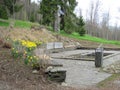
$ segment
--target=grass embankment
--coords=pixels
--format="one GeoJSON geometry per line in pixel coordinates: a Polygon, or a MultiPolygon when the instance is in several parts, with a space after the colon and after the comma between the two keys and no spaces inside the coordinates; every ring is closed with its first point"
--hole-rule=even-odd
{"type": "Polygon", "coordinates": [[[83,40],[87,40],[95,42],[103,43],[104,44],[109,44],[120,45],[120,42],[119,41],[109,40],[104,39],[96,37],[91,36],[89,35],[81,36],[77,33],[67,34],[66,33],[62,31],[61,34],[62,35],[72,38],[83,40]]]}
{"type": "Polygon", "coordinates": [[[13,22],[14,23],[14,27],[25,28],[29,28],[33,25],[38,25],[38,23],[34,23],[26,21],[16,20],[9,19],[9,20],[0,19],[0,26],[2,26],[6,27],[10,26],[10,23],[13,22]]]}
{"type": "MultiPolygon", "coordinates": [[[[86,40],[90,41],[97,42],[105,44],[111,44],[116,45],[120,45],[120,42],[119,41],[109,40],[104,39],[95,37],[89,35],[81,36],[77,33],[67,34],[63,31],[61,31],[60,34],[68,37],[82,40],[86,40]]],[[[26,21],[16,20],[14,22],[14,27],[25,28],[29,28],[33,25],[40,25],[38,23],[34,23],[26,21]]],[[[8,27],[9,26],[11,21],[14,21],[10,19],[8,20],[6,20],[0,19],[0,26],[3,26],[8,27]]]]}

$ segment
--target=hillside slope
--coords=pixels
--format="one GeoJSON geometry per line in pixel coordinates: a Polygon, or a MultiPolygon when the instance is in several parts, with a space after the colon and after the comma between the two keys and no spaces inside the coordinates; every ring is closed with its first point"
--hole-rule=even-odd
{"type": "Polygon", "coordinates": [[[8,28],[4,27],[0,27],[0,37],[3,38],[8,38],[14,40],[19,40],[20,39],[25,40],[36,41],[49,42],[56,41],[56,38],[53,36],[51,36],[53,35],[44,28],[44,29],[37,30],[31,29],[17,28],[13,28],[9,30],[8,28]]]}
{"type": "MultiPolygon", "coordinates": [[[[95,42],[88,40],[77,39],[73,38],[58,34],[53,33],[49,31],[45,28],[37,28],[37,30],[33,28],[29,29],[21,28],[13,28],[9,30],[7,27],[0,27],[0,38],[9,38],[13,40],[18,40],[20,39],[34,41],[41,41],[45,43],[49,42],[53,42],[57,41],[59,42],[63,42],[64,46],[77,46],[78,44],[82,47],[80,48],[96,48],[102,43],[98,42],[95,42]]],[[[103,44],[104,49],[105,48],[116,49],[120,49],[120,46],[112,44],[103,44]]]]}

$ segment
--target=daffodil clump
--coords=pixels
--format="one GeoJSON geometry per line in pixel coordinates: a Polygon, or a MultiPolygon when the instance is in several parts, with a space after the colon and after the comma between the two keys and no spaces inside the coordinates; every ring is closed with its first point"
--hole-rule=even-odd
{"type": "Polygon", "coordinates": [[[27,49],[31,51],[32,50],[37,47],[37,44],[34,42],[22,40],[20,41],[22,45],[23,46],[27,48],[27,49]]]}
{"type": "Polygon", "coordinates": [[[22,46],[28,47],[29,48],[38,46],[36,44],[36,43],[29,41],[21,40],[22,46]]]}
{"type": "Polygon", "coordinates": [[[43,44],[40,42],[35,43],[37,42],[35,42],[23,40],[16,40],[13,42],[12,55],[12,56],[16,58],[20,57],[23,61],[24,59],[24,63],[33,67],[37,65],[38,61],[38,59],[34,54],[33,56],[33,51],[36,47],[37,48],[38,45],[43,44]]]}

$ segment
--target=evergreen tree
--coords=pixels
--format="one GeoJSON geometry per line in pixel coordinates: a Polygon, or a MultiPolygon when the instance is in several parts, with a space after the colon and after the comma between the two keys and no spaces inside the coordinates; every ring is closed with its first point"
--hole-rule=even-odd
{"type": "Polygon", "coordinates": [[[53,25],[55,17],[55,15],[54,15],[56,12],[58,8],[57,9],[58,4],[61,8],[61,11],[65,14],[60,16],[61,17],[60,28],[61,29],[66,31],[67,32],[68,30],[69,34],[72,30],[70,30],[73,26],[72,17],[74,17],[75,16],[73,12],[75,7],[77,3],[76,4],[76,0],[42,0],[40,4],[40,12],[43,16],[43,24],[46,25],[53,25]]]}
{"type": "Polygon", "coordinates": [[[40,13],[41,13],[43,17],[42,24],[47,25],[52,25],[55,18],[54,15],[57,9],[57,4],[59,0],[42,0],[40,3],[40,13]]]}
{"type": "Polygon", "coordinates": [[[62,6],[61,4],[62,10],[65,14],[64,15],[63,17],[62,15],[61,22],[61,29],[65,31],[66,33],[70,33],[74,32],[74,29],[73,28],[75,27],[74,23],[76,23],[71,20],[75,17],[76,17],[74,13],[73,14],[74,9],[76,6],[77,5],[76,0],[62,0],[62,6]]]}
{"type": "Polygon", "coordinates": [[[77,24],[78,26],[77,32],[81,35],[79,36],[84,36],[86,32],[85,27],[84,29],[85,23],[82,16],[81,15],[77,24]]]}

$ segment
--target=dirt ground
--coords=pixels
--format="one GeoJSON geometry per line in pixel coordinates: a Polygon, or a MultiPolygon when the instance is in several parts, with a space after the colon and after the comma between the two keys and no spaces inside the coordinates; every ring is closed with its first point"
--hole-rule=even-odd
{"type": "MultiPolygon", "coordinates": [[[[13,59],[10,52],[10,49],[2,48],[0,46],[0,90],[64,90],[64,88],[65,87],[62,87],[58,84],[53,83],[47,80],[43,71],[45,70],[41,69],[40,69],[38,74],[33,74],[32,71],[33,71],[31,67],[25,65],[22,60],[18,59],[13,59]]],[[[71,89],[66,89],[69,88],[68,86],[65,90],[69,90],[71,89]]]]}

